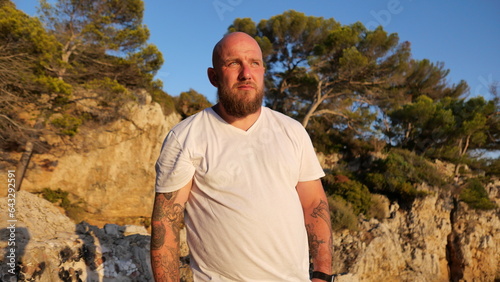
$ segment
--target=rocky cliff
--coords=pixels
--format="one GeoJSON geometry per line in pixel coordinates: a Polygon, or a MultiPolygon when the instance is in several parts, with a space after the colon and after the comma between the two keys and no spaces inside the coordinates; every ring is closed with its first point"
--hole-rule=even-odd
{"type": "MultiPolygon", "coordinates": [[[[152,281],[151,272],[149,268],[149,235],[144,227],[136,226],[121,226],[110,224],[101,229],[86,223],[76,224],[57,209],[54,205],[38,196],[25,191],[16,192],[16,217],[15,228],[0,228],[1,239],[0,244],[2,263],[0,267],[0,281],[103,281],[104,276],[109,281],[152,281]],[[14,238],[10,247],[4,238],[14,238]]],[[[6,222],[7,209],[2,204],[0,211],[2,218],[2,223],[6,222]]],[[[8,199],[2,198],[5,204],[8,199]]]]}
{"type": "MultiPolygon", "coordinates": [[[[384,220],[361,221],[360,232],[342,232],[334,235],[334,267],[337,273],[347,273],[338,280],[341,281],[500,281],[500,210],[488,211],[475,211],[468,208],[466,204],[457,201],[448,193],[438,192],[427,187],[422,187],[433,194],[423,199],[417,199],[409,211],[400,210],[396,203],[388,207],[390,212],[384,220]]],[[[500,182],[488,185],[491,198],[500,204],[500,182]]]]}
{"type": "MultiPolygon", "coordinates": [[[[444,194],[435,193],[425,198],[416,200],[410,211],[404,211],[396,205],[388,205],[386,218],[380,220],[360,221],[359,231],[346,231],[334,233],[334,270],[342,275],[335,281],[427,281],[497,281],[500,277],[500,210],[481,212],[471,210],[465,205],[444,194]]],[[[4,281],[81,281],[152,281],[149,256],[149,245],[150,237],[143,226],[107,224],[102,228],[84,222],[76,224],[63,214],[52,204],[38,196],[21,190],[17,195],[15,231],[8,227],[0,229],[0,256],[3,260],[0,266],[0,278],[4,281]],[[8,239],[13,231],[15,244],[15,277],[9,273],[12,251],[8,239]]],[[[181,257],[183,281],[192,281],[187,263],[188,246],[183,241],[181,257]]],[[[500,203],[500,181],[488,187],[491,197],[500,203]]],[[[8,206],[0,205],[1,223],[7,222],[8,206]]],[[[0,198],[1,202],[6,203],[8,198],[0,198]]]]}
{"type": "MultiPolygon", "coordinates": [[[[155,176],[154,165],[159,153],[164,138],[171,127],[180,121],[180,115],[174,114],[165,117],[160,106],[152,101],[148,94],[144,92],[139,94],[141,103],[132,103],[124,108],[127,117],[107,125],[94,128],[88,126],[81,128],[79,134],[72,138],[57,136],[45,136],[41,137],[54,148],[43,154],[34,154],[32,158],[22,185],[22,190],[33,192],[39,192],[45,188],[67,191],[72,202],[79,205],[84,211],[78,218],[93,221],[98,224],[122,222],[127,221],[138,223],[146,219],[151,215],[154,192],[154,182],[155,176]]],[[[14,169],[15,165],[4,164],[6,169],[14,169]]],[[[18,160],[20,156],[11,156],[13,160],[18,160]]],[[[6,191],[0,191],[1,195],[5,195],[6,191]]]]}

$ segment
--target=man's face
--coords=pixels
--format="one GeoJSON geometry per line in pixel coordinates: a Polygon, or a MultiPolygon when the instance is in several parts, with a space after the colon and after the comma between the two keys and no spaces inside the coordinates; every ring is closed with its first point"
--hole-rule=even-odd
{"type": "Polygon", "coordinates": [[[257,111],[261,106],[264,93],[264,75],[265,69],[263,64],[261,51],[257,43],[250,38],[245,37],[239,38],[236,36],[229,39],[220,46],[218,64],[215,69],[219,100],[228,114],[237,117],[244,117],[257,111]]]}

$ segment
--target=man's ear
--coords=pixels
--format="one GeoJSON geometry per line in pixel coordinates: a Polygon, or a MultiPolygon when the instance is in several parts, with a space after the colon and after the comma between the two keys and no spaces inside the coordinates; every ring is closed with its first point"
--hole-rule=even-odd
{"type": "Polygon", "coordinates": [[[219,86],[218,77],[215,69],[211,67],[210,66],[207,70],[207,74],[210,82],[213,86],[218,88],[219,86]]]}

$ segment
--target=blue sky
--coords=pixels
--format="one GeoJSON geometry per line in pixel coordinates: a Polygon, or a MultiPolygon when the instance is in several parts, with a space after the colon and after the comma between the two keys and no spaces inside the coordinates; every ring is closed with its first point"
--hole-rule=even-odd
{"type": "MultiPolygon", "coordinates": [[[[344,25],[359,21],[371,29],[380,24],[389,32],[398,34],[401,41],[410,41],[414,59],[428,59],[432,62],[443,62],[450,71],[448,78],[449,83],[456,83],[463,79],[467,81],[472,96],[479,95],[489,97],[486,87],[494,81],[500,81],[500,1],[494,0],[463,1],[437,0],[308,0],[274,0],[190,0],[186,1],[156,0],[145,0],[145,9],[144,22],[152,32],[149,42],[155,44],[164,55],[165,62],[157,77],[163,81],[165,91],[174,97],[191,88],[204,95],[212,102],[216,102],[216,90],[209,82],[206,76],[206,70],[211,64],[211,53],[213,46],[225,33],[235,18],[251,18],[257,23],[262,19],[267,19],[291,9],[304,13],[309,16],[332,18],[344,25]]],[[[31,15],[35,15],[38,0],[13,0],[17,7],[31,15]]]]}

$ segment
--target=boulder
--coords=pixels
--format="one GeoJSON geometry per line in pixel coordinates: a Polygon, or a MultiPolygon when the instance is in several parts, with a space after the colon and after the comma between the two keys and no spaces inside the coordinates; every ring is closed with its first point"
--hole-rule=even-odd
{"type": "MultiPolygon", "coordinates": [[[[14,248],[15,260],[14,276],[10,271],[10,266],[6,263],[0,263],[0,281],[104,281],[149,281],[153,281],[150,266],[149,248],[150,237],[142,226],[120,226],[113,224],[108,224],[102,229],[84,222],[77,224],[63,214],[53,204],[38,196],[25,191],[16,192],[15,232],[15,245],[11,247],[8,241],[0,241],[0,252],[3,262],[9,261],[10,249],[14,248]]],[[[0,228],[0,238],[9,238],[10,229],[0,228]]],[[[4,215],[8,214],[5,204],[0,206],[0,214],[4,215]]],[[[7,198],[0,198],[1,202],[7,202],[7,198]]],[[[7,222],[7,218],[2,218],[2,222],[7,222]]]]}

